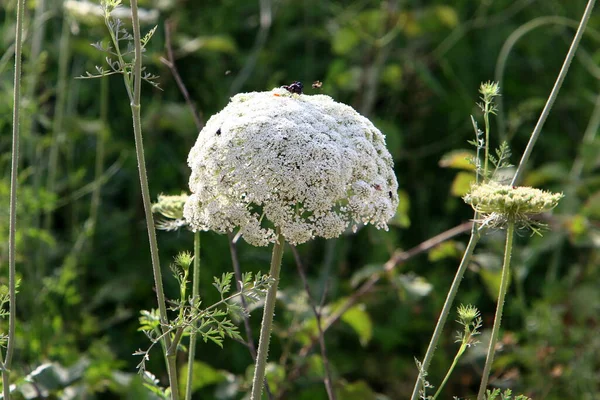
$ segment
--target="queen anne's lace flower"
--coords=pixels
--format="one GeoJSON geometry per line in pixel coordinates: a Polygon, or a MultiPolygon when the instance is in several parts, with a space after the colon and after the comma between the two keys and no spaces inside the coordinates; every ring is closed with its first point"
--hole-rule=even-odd
{"type": "Polygon", "coordinates": [[[297,95],[278,88],[268,92],[255,92],[236,95],[222,111],[210,118],[189,154],[188,163],[192,170],[189,185],[192,193],[185,205],[184,216],[193,229],[227,232],[239,227],[241,235],[251,245],[265,245],[276,240],[275,227],[279,228],[286,240],[293,244],[303,243],[317,236],[327,238],[337,237],[351,224],[355,230],[358,223],[371,224],[387,230],[387,221],[394,215],[398,202],[397,187],[392,158],[385,146],[385,136],[367,119],[348,106],[336,102],[326,95],[297,95]]]}
{"type": "Polygon", "coordinates": [[[466,203],[472,206],[474,210],[482,215],[480,222],[495,228],[503,228],[508,221],[516,222],[519,227],[532,228],[536,233],[535,226],[530,217],[534,215],[549,211],[556,207],[563,196],[563,193],[553,193],[529,187],[515,187],[494,182],[489,182],[484,184],[474,185],[469,193],[463,198],[466,203]]]}

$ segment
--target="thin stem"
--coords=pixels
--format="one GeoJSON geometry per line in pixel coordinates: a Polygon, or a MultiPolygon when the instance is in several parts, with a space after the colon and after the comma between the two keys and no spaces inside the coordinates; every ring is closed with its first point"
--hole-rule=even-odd
{"type": "MultiPolygon", "coordinates": [[[[168,320],[158,251],[158,247],[152,209],[145,161],[141,123],[141,81],[142,53],[137,0],[131,0],[132,22],[132,27],[134,39],[135,57],[133,71],[133,92],[131,105],[136,152],[142,196],[149,239],[152,265],[156,290],[160,318],[163,331],[167,329],[166,325],[168,320]]],[[[179,400],[178,386],[175,355],[168,355],[167,367],[172,400],[179,400]]],[[[164,339],[167,350],[171,347],[171,340],[170,335],[165,335],[164,339]]],[[[127,86],[127,74],[124,74],[127,86]]]]}
{"type": "Polygon", "coordinates": [[[279,282],[279,277],[285,240],[278,227],[277,232],[278,236],[277,241],[274,245],[270,269],[270,277],[274,280],[268,290],[264,306],[264,310],[260,334],[259,345],[255,367],[251,396],[251,400],[259,400],[261,399],[268,353],[269,347],[270,336],[275,307],[277,290],[279,282]]]}
{"type": "Polygon", "coordinates": [[[490,145],[489,141],[490,127],[489,119],[490,109],[490,101],[485,101],[484,117],[485,129],[485,139],[484,148],[485,152],[484,157],[484,167],[483,178],[484,182],[488,180],[488,167],[489,153],[490,145]]]}
{"type": "Polygon", "coordinates": [[[310,289],[304,268],[297,250],[295,246],[291,246],[299,274],[302,280],[309,302],[317,323],[319,342],[324,371],[324,383],[329,400],[336,400],[336,395],[333,386],[325,342],[322,324],[321,312],[317,310],[317,308],[311,295],[310,289]]]}
{"type": "Polygon", "coordinates": [[[519,181],[536,142],[540,134],[544,124],[555,101],[559,91],[566,76],[572,60],[578,47],[580,40],[583,35],[596,0],[589,0],[578,28],[560,71],[556,81],[548,99],[540,116],[524,152],[518,167],[512,180],[511,185],[515,185],[519,181]]]}
{"type": "Polygon", "coordinates": [[[171,39],[171,34],[173,23],[170,19],[164,22],[165,38],[165,47],[167,51],[167,55],[168,59],[161,58],[161,62],[167,66],[171,72],[172,75],[191,112],[197,129],[200,131],[204,124],[196,107],[179,73],[175,63],[175,59],[172,48],[171,39]]]}
{"type": "MultiPolygon", "coordinates": [[[[385,273],[392,271],[412,258],[427,251],[448,240],[470,230],[473,226],[472,222],[466,222],[433,237],[406,251],[397,250],[385,264],[382,272],[375,273],[354,292],[346,301],[343,305],[336,309],[334,313],[327,318],[323,325],[323,332],[325,332],[337,323],[341,318],[361,297],[370,292],[385,273]]],[[[303,346],[297,354],[299,360],[305,359],[318,341],[318,335],[314,335],[307,344],[303,346]]],[[[301,371],[301,367],[300,363],[296,363],[296,367],[288,374],[287,379],[288,384],[298,378],[301,371]]],[[[325,265],[328,265],[326,260],[325,265]]]]}
{"type": "Polygon", "coordinates": [[[441,393],[443,389],[450,377],[460,358],[463,354],[465,351],[467,347],[467,343],[462,343],[447,373],[442,382],[439,386],[438,389],[432,399],[433,400],[435,400],[441,393]]]}
{"type": "Polygon", "coordinates": [[[490,372],[494,357],[495,349],[499,334],[505,298],[509,282],[509,274],[513,240],[515,223],[512,220],[508,222],[506,239],[506,243],[501,282],[499,292],[496,312],[485,365],[478,395],[478,400],[483,400],[486,390],[490,372]]]}
{"type": "MultiPolygon", "coordinates": [[[[470,261],[475,248],[479,240],[480,236],[474,224],[470,239],[449,291],[444,304],[422,363],[422,371],[426,371],[430,364],[442,333],[446,321],[451,309],[455,297],[466,269],[470,261]]],[[[417,400],[419,397],[419,392],[421,388],[421,381],[420,377],[421,371],[419,371],[419,375],[416,380],[412,395],[410,400],[417,400]]]]}
{"type": "MultiPolygon", "coordinates": [[[[192,298],[197,299],[199,295],[200,269],[200,253],[201,243],[200,232],[196,231],[194,234],[194,259],[193,266],[192,289],[192,298]]],[[[188,366],[186,386],[185,400],[190,400],[192,393],[193,368],[193,363],[195,358],[196,344],[196,338],[197,334],[195,329],[196,323],[194,322],[192,326],[192,330],[190,337],[188,360],[188,366]]]]}
{"type": "Polygon", "coordinates": [[[14,77],[13,110],[12,146],[11,169],[11,181],[9,215],[9,331],[7,341],[6,355],[2,367],[3,394],[4,398],[10,400],[10,381],[9,377],[15,343],[16,305],[16,227],[18,175],[19,149],[20,95],[21,86],[22,53],[22,41],[24,16],[25,0],[19,0],[17,3],[17,13],[15,47],[15,64],[14,77]]]}

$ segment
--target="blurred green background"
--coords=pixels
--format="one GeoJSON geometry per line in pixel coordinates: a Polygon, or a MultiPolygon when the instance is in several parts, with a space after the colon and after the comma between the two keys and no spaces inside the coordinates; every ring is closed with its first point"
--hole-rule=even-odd
{"type": "MultiPolygon", "coordinates": [[[[400,187],[401,205],[388,233],[366,228],[335,240],[315,240],[298,248],[309,277],[313,296],[331,313],[398,250],[406,250],[473,217],[461,198],[473,174],[463,163],[474,135],[470,115],[483,122],[476,104],[480,82],[500,79],[502,110],[492,121],[492,147],[507,139],[513,151],[512,164],[517,164],[559,70],[586,2],[582,0],[484,0],[422,1],[246,0],[200,1],[155,0],[139,2],[148,12],[142,32],[159,25],[143,59],[148,72],[158,75],[161,91],[145,84],[142,94],[143,128],[151,194],[178,194],[187,189],[187,154],[199,133],[194,118],[163,58],[167,58],[165,24],[171,27],[170,41],[175,63],[202,122],[225,106],[235,92],[267,90],[300,79],[307,94],[324,93],[357,109],[386,134],[400,187]],[[501,51],[510,39],[514,44],[502,60],[501,51]],[[321,89],[309,88],[316,79],[324,82],[321,89]]],[[[107,30],[90,9],[76,12],[88,4],[58,0],[27,0],[24,59],[17,268],[22,281],[18,298],[17,348],[12,374],[23,398],[90,399],[153,399],[134,374],[138,358],[131,353],[150,344],[138,328],[139,311],[156,305],[132,131],[129,102],[120,76],[91,81],[74,79],[105,64],[104,56],[89,44],[107,39],[107,30]]],[[[546,222],[552,227],[541,239],[525,232],[517,238],[501,339],[491,383],[539,399],[600,399],[600,142],[597,137],[600,108],[600,13],[596,11],[529,164],[524,184],[566,193],[566,197],[546,222]]],[[[410,394],[417,372],[414,359],[422,357],[468,237],[465,233],[410,259],[389,273],[326,333],[327,350],[339,399],[406,399],[410,394]]],[[[270,358],[269,380],[275,399],[326,399],[318,346],[303,358],[298,353],[317,329],[289,248],[285,252],[270,358]]],[[[199,343],[195,399],[241,399],[249,389],[252,360],[246,347],[229,339],[222,350],[212,343],[199,343]]],[[[0,99],[0,232],[7,239],[15,13],[16,1],[4,0],[0,9],[0,84],[3,95],[0,99]]],[[[485,236],[463,281],[456,303],[472,303],[481,309],[485,329],[491,329],[504,243],[502,231],[485,236]]],[[[219,299],[211,279],[232,268],[226,236],[203,232],[201,292],[206,306],[219,299]]],[[[484,363],[484,344],[469,350],[452,377],[443,397],[473,398],[484,363]]],[[[192,250],[191,232],[159,232],[159,245],[168,298],[176,298],[179,289],[167,266],[179,251],[192,250]]],[[[437,387],[457,351],[452,314],[428,376],[437,387]]],[[[241,240],[238,249],[243,271],[268,271],[270,249],[251,247],[241,240]]],[[[165,385],[166,374],[159,351],[153,352],[148,368],[165,385]]],[[[7,282],[8,243],[0,243],[1,283],[7,282]]],[[[257,338],[261,310],[255,310],[250,319],[257,338]]]]}

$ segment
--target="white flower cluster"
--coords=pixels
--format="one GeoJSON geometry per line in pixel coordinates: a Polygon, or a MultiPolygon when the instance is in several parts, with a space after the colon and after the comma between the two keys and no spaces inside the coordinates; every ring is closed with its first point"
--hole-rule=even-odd
{"type": "Polygon", "coordinates": [[[349,106],[333,101],[329,96],[293,94],[284,89],[277,88],[271,91],[237,94],[222,111],[210,118],[189,154],[188,163],[192,170],[189,185],[192,193],[184,206],[184,217],[193,230],[212,230],[223,233],[239,228],[243,238],[252,245],[264,246],[277,240],[276,227],[288,242],[298,245],[315,237],[333,238],[341,235],[351,224],[355,231],[358,223],[371,224],[387,230],[387,222],[395,214],[398,203],[397,181],[393,171],[393,160],[385,145],[385,137],[372,123],[349,106]]]}

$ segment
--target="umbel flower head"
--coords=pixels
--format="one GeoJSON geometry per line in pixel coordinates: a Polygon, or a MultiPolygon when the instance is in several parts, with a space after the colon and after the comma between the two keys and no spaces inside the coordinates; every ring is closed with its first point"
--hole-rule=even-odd
{"type": "Polygon", "coordinates": [[[163,230],[176,230],[187,225],[187,223],[183,217],[183,210],[185,202],[188,198],[187,194],[183,193],[180,195],[159,195],[157,202],[152,205],[152,212],[162,215],[163,219],[157,220],[157,228],[163,230]]]}
{"type": "Polygon", "coordinates": [[[562,193],[553,193],[529,187],[515,187],[508,185],[504,185],[491,181],[486,183],[473,186],[470,192],[464,197],[464,201],[468,204],[472,206],[474,210],[482,215],[482,221],[487,224],[493,227],[502,227],[506,222],[511,221],[526,227],[532,228],[530,217],[533,215],[549,211],[556,207],[563,195],[562,193]]]}
{"type": "Polygon", "coordinates": [[[189,183],[191,194],[184,207],[184,216],[193,230],[212,230],[223,233],[239,228],[241,236],[252,245],[262,246],[277,241],[276,228],[291,244],[299,244],[316,237],[332,238],[338,236],[351,225],[355,230],[358,224],[372,224],[379,228],[387,229],[387,222],[395,213],[398,204],[397,183],[393,170],[393,160],[385,145],[384,135],[367,119],[348,106],[334,101],[329,96],[296,94],[277,87],[271,91],[236,94],[222,111],[210,118],[187,158],[192,171],[189,183]]]}

